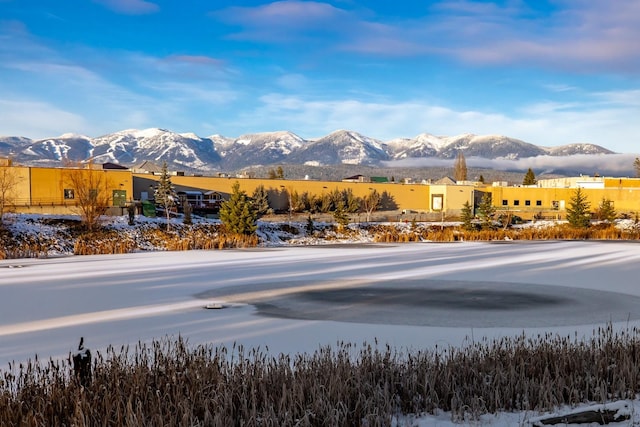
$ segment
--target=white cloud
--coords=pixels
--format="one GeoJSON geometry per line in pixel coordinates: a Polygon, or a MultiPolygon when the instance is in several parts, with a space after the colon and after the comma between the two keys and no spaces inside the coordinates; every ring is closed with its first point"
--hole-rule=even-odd
{"type": "Polygon", "coordinates": [[[72,112],[63,110],[44,102],[33,101],[0,99],[0,128],[5,135],[12,136],[22,136],[34,138],[42,138],[60,134],[61,128],[72,129],[89,129],[88,124],[83,117],[72,112]]]}
{"type": "MultiPolygon", "coordinates": [[[[487,134],[502,134],[541,146],[556,146],[574,143],[591,143],[601,145],[614,151],[623,152],[637,151],[637,119],[640,115],[640,110],[631,105],[600,106],[583,109],[581,105],[550,105],[544,104],[524,106],[521,111],[510,115],[477,111],[460,111],[447,107],[416,100],[395,103],[370,102],[354,100],[316,100],[308,101],[298,97],[278,94],[271,94],[260,98],[262,105],[242,118],[251,117],[253,126],[288,129],[307,137],[323,135],[336,129],[351,129],[381,140],[386,140],[398,137],[411,137],[425,132],[437,135],[455,135],[464,133],[487,134]]],[[[627,95],[617,94],[618,99],[634,98],[627,95]]]]}

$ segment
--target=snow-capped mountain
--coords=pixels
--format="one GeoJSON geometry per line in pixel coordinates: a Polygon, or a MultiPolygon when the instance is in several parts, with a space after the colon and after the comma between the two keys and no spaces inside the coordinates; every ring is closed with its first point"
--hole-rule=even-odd
{"type": "Polygon", "coordinates": [[[566,156],[580,154],[602,154],[603,152],[606,154],[613,154],[613,152],[605,149],[599,145],[581,143],[579,144],[572,144],[555,147],[544,148],[548,154],[555,156],[566,156]]]}
{"type": "Polygon", "coordinates": [[[408,158],[435,157],[445,147],[447,143],[445,139],[430,134],[424,133],[412,138],[401,138],[390,140],[387,144],[388,149],[394,160],[399,160],[408,158]]]}
{"type": "Polygon", "coordinates": [[[96,162],[112,162],[132,165],[147,160],[158,163],[166,161],[175,167],[201,170],[219,162],[221,156],[216,152],[213,142],[206,138],[201,138],[192,133],[179,134],[163,129],[152,128],[144,130],[126,130],[95,138],[93,142],[94,148],[91,154],[96,162]]]}
{"type": "Polygon", "coordinates": [[[0,137],[0,156],[11,156],[16,163],[31,165],[58,165],[66,161],[77,161],[91,158],[100,163],[110,162],[133,166],[144,161],[149,161],[159,164],[166,161],[172,170],[197,171],[226,170],[238,170],[249,166],[285,164],[330,165],[348,164],[376,166],[385,161],[424,158],[453,159],[460,150],[468,158],[477,157],[489,159],[516,159],[540,156],[565,156],[579,154],[612,154],[610,150],[594,144],[574,144],[557,147],[542,147],[502,135],[479,135],[467,134],[445,137],[424,133],[412,138],[398,138],[385,142],[348,130],[340,130],[314,140],[306,140],[293,133],[285,131],[248,134],[235,138],[214,135],[204,138],[191,133],[177,133],[164,129],[152,128],[143,130],[125,130],[93,138],[81,135],[65,134],[58,137],[38,140],[14,136],[0,137]]]}
{"type": "Polygon", "coordinates": [[[344,164],[372,165],[377,164],[381,161],[390,159],[389,153],[385,150],[385,145],[381,142],[352,131],[340,130],[308,143],[295,152],[291,154],[287,160],[288,163],[319,165],[344,164]]]}
{"type": "Polygon", "coordinates": [[[283,163],[288,162],[287,158],[294,152],[300,150],[303,146],[305,142],[301,137],[290,132],[266,132],[260,133],[243,135],[234,140],[227,140],[219,144],[218,152],[224,160],[225,167],[232,169],[240,169],[248,165],[265,165],[283,163]]]}

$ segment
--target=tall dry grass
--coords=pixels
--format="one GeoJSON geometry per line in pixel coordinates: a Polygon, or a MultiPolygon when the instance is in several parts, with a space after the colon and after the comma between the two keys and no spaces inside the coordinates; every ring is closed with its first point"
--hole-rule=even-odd
{"type": "Polygon", "coordinates": [[[463,348],[449,348],[403,353],[388,347],[339,343],[335,349],[324,347],[312,354],[271,356],[257,349],[198,346],[191,349],[182,339],[157,341],[149,345],[138,344],[134,350],[110,348],[104,355],[98,353],[93,363],[93,382],[85,389],[71,376],[70,361],[33,362],[4,372],[0,381],[0,425],[44,425],[249,426],[281,426],[354,425],[387,426],[400,414],[450,411],[456,420],[466,420],[497,411],[548,410],[564,405],[632,398],[640,391],[640,332],[636,329],[617,333],[608,327],[595,330],[592,339],[584,341],[574,338],[545,335],[529,338],[524,336],[477,342],[463,348]]]}
{"type": "Polygon", "coordinates": [[[584,229],[577,229],[563,224],[554,226],[541,228],[517,228],[478,230],[465,230],[461,228],[452,226],[419,226],[415,228],[398,227],[391,225],[379,225],[367,227],[373,235],[374,241],[379,242],[395,243],[423,241],[448,242],[463,240],[468,241],[519,240],[640,240],[640,230],[622,230],[610,225],[599,225],[584,229]]]}

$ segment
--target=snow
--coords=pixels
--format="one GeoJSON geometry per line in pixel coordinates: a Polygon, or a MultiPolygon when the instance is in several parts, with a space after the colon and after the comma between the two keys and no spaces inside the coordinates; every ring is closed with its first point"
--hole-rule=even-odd
{"type": "Polygon", "coordinates": [[[90,139],[88,136],[80,134],[74,133],[65,133],[56,138],[57,139],[85,139],[89,140],[90,139]]]}
{"type": "MultiPolygon", "coordinates": [[[[615,331],[640,327],[640,289],[637,285],[640,256],[637,242],[536,242],[369,244],[363,235],[349,239],[349,244],[309,246],[307,242],[284,240],[268,229],[263,235],[273,242],[271,246],[250,249],[177,252],[140,252],[126,255],[70,256],[0,261],[0,370],[6,369],[11,361],[23,362],[37,354],[40,359],[64,358],[77,351],[78,338],[85,337],[85,347],[102,353],[110,343],[117,347],[180,334],[192,345],[200,344],[257,347],[271,353],[315,352],[318,348],[340,342],[388,344],[402,351],[427,348],[463,347],[484,338],[552,333],[562,336],[592,337],[593,330],[610,323],[615,331]],[[264,315],[256,302],[283,304],[294,312],[305,310],[305,293],[330,289],[346,293],[364,286],[373,292],[382,289],[415,289],[430,292],[464,288],[480,295],[525,290],[562,302],[547,305],[507,307],[494,312],[490,322],[481,323],[491,312],[454,304],[446,309],[433,306],[425,307],[424,313],[441,314],[430,318],[398,306],[384,307],[367,304],[344,310],[334,304],[325,306],[316,317],[305,320],[264,315]],[[592,295],[610,303],[588,304],[592,295]],[[208,304],[218,309],[204,309],[208,304]]],[[[525,425],[542,414],[520,413],[487,414],[469,424],[491,426],[525,425]]],[[[397,425],[436,426],[460,425],[453,422],[450,413],[396,419],[397,425]]],[[[636,425],[640,420],[640,401],[608,403],[633,415],[631,420],[618,425],[636,425]]],[[[558,413],[567,414],[573,408],[558,408],[558,413]]],[[[38,233],[51,233],[45,226],[39,226],[38,233]]]]}
{"type": "Polygon", "coordinates": [[[166,130],[157,128],[147,128],[149,129],[139,130],[132,130],[131,133],[135,138],[155,138],[162,135],[170,132],[166,130]]]}

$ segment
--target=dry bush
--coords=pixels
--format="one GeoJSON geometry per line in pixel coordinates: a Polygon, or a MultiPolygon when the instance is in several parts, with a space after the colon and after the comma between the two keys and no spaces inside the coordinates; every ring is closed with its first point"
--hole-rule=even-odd
{"type": "Polygon", "coordinates": [[[465,420],[496,411],[551,410],[563,405],[633,398],[640,390],[640,332],[636,329],[617,333],[608,327],[598,329],[590,341],[548,334],[530,338],[523,336],[482,341],[465,347],[399,353],[388,346],[382,349],[365,344],[360,348],[352,344],[339,343],[336,349],[325,347],[312,354],[270,356],[259,350],[203,346],[190,349],[182,339],[157,341],[149,345],[139,343],[131,353],[128,347],[96,354],[93,366],[93,381],[84,389],[71,374],[71,362],[28,363],[4,373],[0,381],[0,425],[61,425],[238,426],[389,425],[398,414],[450,411],[456,420],[465,420]]]}
{"type": "Polygon", "coordinates": [[[74,247],[74,254],[77,255],[116,254],[132,253],[137,246],[135,241],[131,238],[115,231],[96,231],[80,235],[76,240],[74,247]]]}

